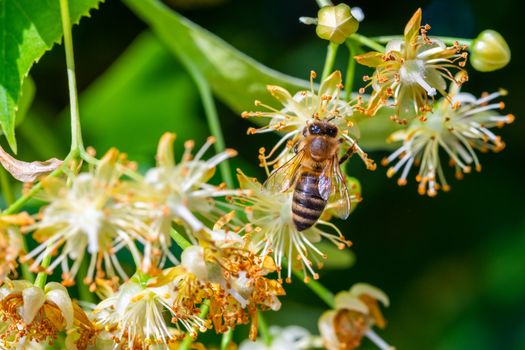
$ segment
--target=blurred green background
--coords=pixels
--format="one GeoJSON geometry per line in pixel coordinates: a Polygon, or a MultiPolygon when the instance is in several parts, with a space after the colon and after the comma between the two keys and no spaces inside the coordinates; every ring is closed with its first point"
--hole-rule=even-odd
{"type": "MultiPolygon", "coordinates": [[[[514,124],[499,131],[508,146],[501,154],[481,154],[483,172],[466,175],[462,182],[451,179],[452,191],[430,198],[418,196],[414,180],[402,189],[386,177],[384,167],[370,173],[355,159],[346,170],[362,182],[364,201],[345,223],[340,223],[346,236],[353,241],[356,264],[349,270],[322,270],[320,281],[334,292],[348,288],[355,282],[366,281],[383,289],[391,298],[391,307],[384,311],[390,324],[381,335],[399,349],[478,349],[525,350],[525,191],[523,169],[525,149],[525,128],[520,116],[525,115],[523,100],[525,96],[522,31],[517,27],[523,17],[518,0],[485,1],[355,1],[347,4],[362,7],[366,17],[359,30],[364,35],[401,34],[405,24],[417,7],[423,7],[424,22],[432,25],[431,34],[473,38],[483,29],[492,28],[503,34],[512,49],[512,61],[504,70],[481,74],[470,69],[470,80],[463,89],[476,94],[502,87],[509,90],[505,110],[518,116],[514,124]]],[[[100,155],[114,145],[145,168],[152,165],[157,140],[164,131],[175,131],[181,140],[192,138],[203,141],[209,132],[196,87],[175,57],[147,31],[147,26],[119,1],[108,0],[100,9],[74,29],[78,82],[81,95],[80,105],[85,144],[94,146],[100,155]]],[[[314,1],[282,0],[169,0],[169,4],[185,16],[223,38],[237,48],[272,68],[305,79],[311,69],[321,71],[327,43],[315,37],[315,28],[299,24],[299,16],[315,16],[317,7],[314,1]]],[[[58,46],[44,56],[31,72],[36,84],[36,99],[27,117],[17,129],[20,158],[31,160],[65,156],[69,147],[68,119],[65,110],[68,94],[63,48],[58,46]]],[[[247,174],[264,177],[256,162],[257,148],[271,145],[277,136],[245,136],[249,121],[242,120],[226,106],[217,101],[227,146],[241,151],[233,166],[243,168],[247,174]]],[[[317,318],[326,306],[297,280],[287,291],[281,312],[267,315],[270,324],[301,324],[315,331],[317,318]]],[[[337,68],[345,70],[348,54],[341,48],[337,68]]],[[[388,153],[372,152],[372,158],[379,160],[388,153]]],[[[363,349],[374,348],[366,340],[363,349]]]]}

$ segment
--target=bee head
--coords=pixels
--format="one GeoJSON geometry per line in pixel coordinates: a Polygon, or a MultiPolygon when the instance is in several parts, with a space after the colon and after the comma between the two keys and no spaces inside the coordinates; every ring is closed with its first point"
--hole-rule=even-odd
{"type": "Polygon", "coordinates": [[[307,125],[303,131],[303,136],[310,135],[316,135],[323,136],[336,137],[338,133],[338,127],[333,124],[329,122],[325,121],[316,121],[308,125],[307,125]]]}

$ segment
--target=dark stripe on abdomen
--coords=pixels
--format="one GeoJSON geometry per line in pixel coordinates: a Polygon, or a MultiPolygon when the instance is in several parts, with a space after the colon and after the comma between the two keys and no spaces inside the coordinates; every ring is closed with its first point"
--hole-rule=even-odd
{"type": "Polygon", "coordinates": [[[304,172],[297,183],[294,190],[292,208],[292,215],[293,221],[298,231],[302,231],[314,225],[321,215],[327,203],[327,201],[320,196],[318,187],[319,177],[320,173],[310,172],[304,172]]]}

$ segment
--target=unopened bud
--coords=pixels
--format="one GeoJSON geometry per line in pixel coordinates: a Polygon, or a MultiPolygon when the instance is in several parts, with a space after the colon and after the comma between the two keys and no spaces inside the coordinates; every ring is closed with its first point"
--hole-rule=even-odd
{"type": "Polygon", "coordinates": [[[509,47],[502,35],[493,30],[485,30],[479,34],[477,38],[472,42],[470,61],[473,67],[477,70],[483,72],[487,72],[497,70],[502,68],[508,64],[511,58],[511,52],[509,47]]]}
{"type": "Polygon", "coordinates": [[[343,43],[349,36],[357,31],[359,24],[358,20],[351,14],[351,8],[347,5],[342,3],[336,6],[326,6],[320,9],[318,13],[318,23],[316,28],[316,32],[319,37],[337,44],[343,43]]]}

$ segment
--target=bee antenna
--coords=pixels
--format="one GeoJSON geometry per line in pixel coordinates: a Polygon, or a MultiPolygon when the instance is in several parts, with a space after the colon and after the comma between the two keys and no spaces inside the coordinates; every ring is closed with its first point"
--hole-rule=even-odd
{"type": "Polygon", "coordinates": [[[329,122],[336,118],[335,114],[334,116],[331,117],[327,119],[327,122],[329,122]]]}

